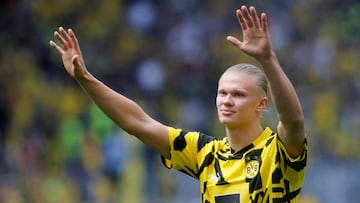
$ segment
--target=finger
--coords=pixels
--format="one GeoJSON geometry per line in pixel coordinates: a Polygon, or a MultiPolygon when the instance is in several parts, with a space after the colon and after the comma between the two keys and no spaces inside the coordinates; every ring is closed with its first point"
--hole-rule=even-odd
{"type": "Polygon", "coordinates": [[[259,19],[257,15],[257,13],[255,7],[253,7],[253,6],[249,8],[251,16],[253,22],[255,27],[258,28],[260,27],[260,24],[259,19]]]}
{"type": "Polygon", "coordinates": [[[72,29],[68,29],[69,36],[71,37],[73,44],[74,48],[79,49],[78,39],[77,38],[75,34],[72,29]]]}
{"type": "Polygon", "coordinates": [[[238,20],[239,23],[242,29],[242,30],[246,30],[247,28],[247,26],[244,18],[242,14],[240,9],[239,8],[236,12],[236,13],[238,20]]]}
{"type": "Polygon", "coordinates": [[[61,47],[58,46],[55,42],[51,41],[49,43],[52,48],[60,55],[63,55],[64,52],[61,47]]]}
{"type": "Polygon", "coordinates": [[[55,30],[54,35],[56,38],[57,38],[64,48],[65,49],[69,48],[68,47],[68,44],[64,38],[56,31],[55,30]]]}
{"type": "Polygon", "coordinates": [[[71,39],[69,35],[62,26],[61,28],[60,26],[59,30],[62,35],[67,43],[68,48],[71,48],[72,47],[72,43],[71,39]]]}
{"type": "Polygon", "coordinates": [[[242,6],[241,8],[242,16],[243,16],[246,23],[247,27],[251,27],[250,28],[254,26],[252,20],[252,19],[246,6],[242,6]]]}
{"type": "Polygon", "coordinates": [[[261,25],[264,31],[267,32],[268,32],[268,21],[266,13],[262,13],[261,16],[261,25]]]}

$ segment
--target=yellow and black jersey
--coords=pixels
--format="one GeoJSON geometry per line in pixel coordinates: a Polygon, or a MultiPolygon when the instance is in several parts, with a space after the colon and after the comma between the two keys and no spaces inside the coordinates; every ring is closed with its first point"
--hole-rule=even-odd
{"type": "Polygon", "coordinates": [[[171,159],[162,159],[165,166],[169,168],[173,168],[183,172],[199,180],[202,203],[230,203],[267,202],[271,203],[280,202],[287,202],[292,203],[297,202],[305,175],[307,154],[307,145],[302,155],[294,159],[288,155],[283,144],[279,139],[277,134],[273,132],[270,128],[266,128],[258,138],[250,145],[240,151],[234,152],[231,148],[226,137],[220,140],[210,136],[197,132],[187,132],[183,130],[168,127],[170,145],[171,159]]]}

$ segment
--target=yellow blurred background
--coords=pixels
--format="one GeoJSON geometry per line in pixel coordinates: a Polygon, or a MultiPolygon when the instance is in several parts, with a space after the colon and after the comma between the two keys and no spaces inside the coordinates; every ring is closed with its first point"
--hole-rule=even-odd
{"type": "MultiPolygon", "coordinates": [[[[224,69],[236,63],[253,61],[224,40],[230,34],[241,37],[241,31],[235,16],[235,10],[242,4],[255,5],[258,11],[267,11],[269,18],[273,46],[284,69],[296,88],[303,106],[310,150],[307,174],[301,197],[301,203],[358,202],[360,185],[360,67],[360,2],[356,0],[313,0],[297,1],[275,0],[222,1],[178,0],[111,0],[105,1],[83,0],[73,1],[35,0],[31,1],[13,0],[3,0],[0,9],[0,203],[111,203],[118,202],[161,203],[200,202],[198,182],[176,171],[166,169],[161,165],[160,157],[141,143],[118,128],[93,104],[76,83],[65,72],[60,59],[48,44],[58,26],[73,29],[77,34],[89,70],[106,84],[139,103],[150,115],[169,125],[203,132],[218,137],[224,136],[222,127],[218,124],[215,109],[215,97],[217,80],[224,69]]],[[[275,112],[271,106],[264,116],[264,125],[275,126],[275,112]]]]}

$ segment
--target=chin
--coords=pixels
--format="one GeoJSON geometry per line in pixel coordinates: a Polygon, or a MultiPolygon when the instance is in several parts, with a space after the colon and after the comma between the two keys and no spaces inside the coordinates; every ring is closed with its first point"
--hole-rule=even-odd
{"type": "Polygon", "coordinates": [[[219,120],[219,122],[223,125],[228,127],[233,126],[239,126],[243,124],[244,123],[239,120],[233,119],[235,118],[225,117],[220,117],[219,120]]]}
{"type": "Polygon", "coordinates": [[[219,118],[219,122],[224,125],[227,125],[233,123],[232,119],[224,118],[219,118]]]}

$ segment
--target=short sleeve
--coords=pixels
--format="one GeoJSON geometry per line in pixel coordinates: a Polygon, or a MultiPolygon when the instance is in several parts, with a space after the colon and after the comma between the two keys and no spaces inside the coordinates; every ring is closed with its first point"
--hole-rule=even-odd
{"type": "Polygon", "coordinates": [[[165,159],[167,158],[162,157],[163,164],[168,168],[173,168],[180,171],[185,173],[197,179],[198,168],[197,152],[197,146],[199,138],[199,132],[188,132],[180,129],[176,129],[168,126],[168,131],[170,151],[170,155],[171,155],[170,159],[165,159]]]}
{"type": "Polygon", "coordinates": [[[284,163],[283,168],[285,178],[293,181],[291,181],[295,188],[297,187],[301,187],[305,175],[307,162],[307,155],[308,147],[306,139],[305,142],[303,153],[299,155],[300,156],[294,158],[289,155],[288,154],[285,147],[283,143],[278,139],[278,150],[280,158],[280,159],[284,160],[282,162],[284,163]]]}

